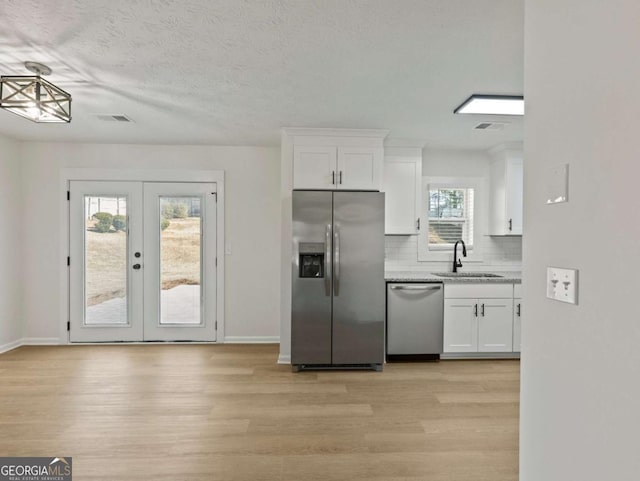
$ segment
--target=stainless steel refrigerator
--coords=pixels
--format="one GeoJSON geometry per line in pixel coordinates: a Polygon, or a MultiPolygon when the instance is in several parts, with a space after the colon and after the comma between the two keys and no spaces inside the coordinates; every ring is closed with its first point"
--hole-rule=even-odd
{"type": "Polygon", "coordinates": [[[385,288],[384,273],[384,193],[340,191],[293,191],[292,313],[292,336],[291,343],[293,368],[369,367],[381,370],[384,356],[385,288]]]}

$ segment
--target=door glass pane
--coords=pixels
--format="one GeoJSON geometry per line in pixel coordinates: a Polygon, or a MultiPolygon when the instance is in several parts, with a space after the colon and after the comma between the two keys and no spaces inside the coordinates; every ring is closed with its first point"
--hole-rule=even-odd
{"type": "Polygon", "coordinates": [[[113,325],[128,324],[127,309],[127,248],[128,244],[127,221],[127,196],[84,196],[85,238],[85,324],[90,325],[102,324],[113,325]]]}
{"type": "Polygon", "coordinates": [[[160,196],[160,255],[161,259],[160,280],[161,285],[160,308],[160,324],[185,324],[192,325],[201,323],[201,237],[202,230],[201,211],[201,196],[160,196]]]}

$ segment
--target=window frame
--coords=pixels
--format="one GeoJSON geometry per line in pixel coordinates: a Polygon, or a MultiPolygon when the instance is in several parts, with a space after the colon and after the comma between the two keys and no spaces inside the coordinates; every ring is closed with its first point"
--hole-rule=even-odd
{"type": "Polygon", "coordinates": [[[421,227],[418,237],[418,262],[441,261],[453,261],[453,244],[429,247],[429,191],[436,189],[474,189],[473,219],[473,247],[467,249],[467,256],[463,262],[482,262],[483,258],[482,252],[483,238],[485,234],[488,203],[485,186],[485,179],[481,177],[433,177],[425,176],[422,180],[422,200],[420,214],[421,227]]]}

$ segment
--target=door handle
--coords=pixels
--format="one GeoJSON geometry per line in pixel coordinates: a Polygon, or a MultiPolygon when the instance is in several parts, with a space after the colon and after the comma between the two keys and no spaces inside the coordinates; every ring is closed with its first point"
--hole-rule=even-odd
{"type": "Polygon", "coordinates": [[[509,225],[509,230],[511,233],[512,229],[513,220],[511,219],[510,218],[508,223],[509,225]]]}
{"type": "Polygon", "coordinates": [[[478,317],[478,304],[475,304],[474,309],[474,313],[475,317],[478,317]]]}
{"type": "Polygon", "coordinates": [[[332,263],[331,258],[331,244],[332,236],[331,232],[332,230],[331,224],[327,224],[325,231],[325,292],[326,296],[331,296],[331,283],[332,271],[331,267],[332,263]]]}
{"type": "Polygon", "coordinates": [[[137,263],[139,264],[135,264],[132,266],[134,270],[139,270],[141,268],[141,264],[137,263]]]}
{"type": "Polygon", "coordinates": [[[397,285],[393,285],[389,287],[393,290],[412,290],[417,291],[436,290],[440,290],[441,286],[440,285],[434,286],[413,286],[397,285]]]}
{"type": "Polygon", "coordinates": [[[343,173],[341,170],[339,173],[339,184],[342,184],[343,183],[342,179],[343,177],[343,173]]]}
{"type": "Polygon", "coordinates": [[[337,296],[339,295],[340,269],[340,238],[338,225],[336,224],[334,227],[334,277],[333,281],[334,289],[334,295],[337,296]]]}
{"type": "Polygon", "coordinates": [[[335,171],[332,171],[332,185],[335,185],[335,171]]]}
{"type": "Polygon", "coordinates": [[[521,304],[518,304],[517,307],[517,316],[520,317],[521,315],[521,304]]]}
{"type": "Polygon", "coordinates": [[[485,314],[485,304],[483,303],[481,307],[481,314],[484,318],[485,314]]]}
{"type": "Polygon", "coordinates": [[[420,229],[420,219],[419,217],[416,221],[416,230],[419,231],[420,229]]]}

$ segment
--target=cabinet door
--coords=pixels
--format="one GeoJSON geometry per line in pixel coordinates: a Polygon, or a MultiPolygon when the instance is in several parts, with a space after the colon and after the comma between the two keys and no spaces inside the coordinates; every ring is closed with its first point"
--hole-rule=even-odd
{"type": "Polygon", "coordinates": [[[523,163],[521,159],[510,159],[507,164],[506,175],[506,211],[507,233],[511,235],[522,235],[523,217],[523,163]]]}
{"type": "Polygon", "coordinates": [[[294,146],[293,174],[293,189],[335,189],[337,181],[336,162],[337,148],[332,146],[313,147],[303,146],[294,146]]]}
{"type": "Polygon", "coordinates": [[[381,148],[369,147],[338,147],[337,176],[337,188],[348,190],[366,190],[379,191],[381,187],[381,176],[383,156],[383,151],[381,148]]]}
{"type": "Polygon", "coordinates": [[[445,299],[444,304],[444,341],[443,352],[477,352],[478,344],[478,319],[477,315],[478,303],[477,299],[445,299]]]}
{"type": "Polygon", "coordinates": [[[514,298],[513,331],[513,352],[521,352],[521,320],[522,298],[514,298]]]}
{"type": "Polygon", "coordinates": [[[421,162],[409,161],[386,161],[384,165],[384,176],[383,189],[385,193],[385,235],[414,235],[418,233],[419,206],[421,175],[421,162]]]}
{"type": "Polygon", "coordinates": [[[478,331],[478,352],[511,352],[513,340],[513,299],[493,299],[483,298],[478,300],[479,304],[478,331]]]}

